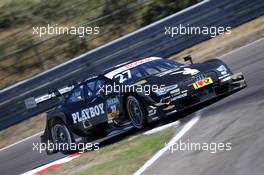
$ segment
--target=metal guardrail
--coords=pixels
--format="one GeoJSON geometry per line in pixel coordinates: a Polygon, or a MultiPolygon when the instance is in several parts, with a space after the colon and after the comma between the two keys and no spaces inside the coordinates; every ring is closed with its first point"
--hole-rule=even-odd
{"type": "MultiPolygon", "coordinates": [[[[56,13],[60,14],[58,18],[62,17],[64,13],[62,12],[70,12],[80,5],[86,5],[88,13],[81,23],[70,24],[77,28],[92,27],[99,27],[99,34],[89,34],[82,38],[83,31],[78,32],[82,35],[73,35],[66,32],[61,33],[60,31],[54,35],[47,34],[47,37],[40,36],[40,26],[36,26],[36,24],[31,24],[25,28],[23,27],[11,33],[6,36],[0,36],[0,62],[4,64],[0,64],[0,89],[2,89],[16,83],[31,77],[62,63],[83,53],[98,47],[104,44],[120,37],[132,30],[138,29],[144,24],[149,22],[147,19],[148,13],[144,12],[147,8],[154,8],[151,6],[158,6],[155,0],[146,0],[142,1],[134,0],[129,3],[112,3],[109,5],[110,1],[105,1],[98,4],[80,2],[66,8],[60,8],[56,13]],[[122,18],[117,17],[122,14],[122,18]],[[37,32],[37,27],[39,27],[39,32],[37,32]],[[24,71],[28,69],[31,71],[24,71]]],[[[187,6],[194,4],[196,0],[192,1],[188,0],[187,6]]],[[[174,2],[170,5],[176,6],[174,10],[176,11],[178,6],[176,2],[174,2]]],[[[16,13],[10,13],[11,18],[15,17],[16,13]]],[[[73,20],[79,17],[70,16],[70,20],[73,20]]],[[[24,13],[29,9],[26,8],[19,12],[24,13]]],[[[2,27],[8,27],[5,22],[2,27]]],[[[45,26],[46,28],[54,26],[52,25],[45,26]]],[[[4,14],[2,22],[6,17],[4,14]]],[[[41,19],[46,17],[40,15],[41,19]]],[[[61,28],[63,26],[54,25],[61,28]]],[[[38,3],[36,7],[38,9],[38,3]]],[[[62,21],[63,24],[66,21],[62,21]]]]}
{"type": "Polygon", "coordinates": [[[36,97],[47,93],[50,89],[62,87],[73,81],[79,81],[92,75],[97,73],[106,68],[125,61],[132,60],[136,60],[150,56],[156,56],[167,57],[196,44],[210,38],[210,35],[179,35],[172,37],[165,34],[165,27],[172,27],[182,25],[198,26],[202,27],[205,26],[209,27],[212,26],[235,27],[264,14],[264,1],[262,0],[212,0],[206,0],[182,11],[165,18],[141,29],[100,47],[86,53],[82,55],[32,78],[0,91],[0,129],[3,129],[28,118],[54,107],[59,101],[55,99],[45,103],[40,104],[39,107],[28,110],[25,107],[24,100],[32,96],[36,97]]]}

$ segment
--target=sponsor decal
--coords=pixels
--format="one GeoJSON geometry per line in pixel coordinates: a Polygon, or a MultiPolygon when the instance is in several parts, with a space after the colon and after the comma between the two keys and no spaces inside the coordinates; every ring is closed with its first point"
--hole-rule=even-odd
{"type": "Polygon", "coordinates": [[[169,92],[171,93],[169,94],[176,95],[180,93],[180,89],[178,88],[169,92]]]}
{"type": "Polygon", "coordinates": [[[150,57],[148,58],[147,58],[133,62],[126,65],[124,66],[128,69],[129,69],[137,66],[142,64],[155,60],[160,59],[162,58],[156,57],[150,57]]]}
{"type": "Polygon", "coordinates": [[[221,72],[221,75],[223,75],[227,74],[227,70],[225,66],[223,65],[222,65],[218,67],[217,70],[217,71],[221,72]]]}
{"type": "Polygon", "coordinates": [[[104,104],[103,103],[99,103],[101,104],[95,105],[95,106],[83,109],[79,112],[71,113],[74,124],[88,120],[88,119],[96,117],[101,115],[105,113],[104,109],[102,108],[104,108],[104,104]]]}
{"type": "Polygon", "coordinates": [[[202,87],[206,86],[213,83],[213,81],[211,77],[209,77],[198,81],[194,83],[193,84],[194,89],[198,89],[202,87]]]}
{"type": "Polygon", "coordinates": [[[171,94],[175,92],[171,92],[176,90],[175,89],[179,86],[176,84],[173,85],[167,86],[163,85],[159,86],[162,88],[160,88],[152,91],[156,93],[156,95],[160,96],[165,94],[169,92],[170,92],[171,94]]]}
{"type": "Polygon", "coordinates": [[[111,120],[119,115],[119,109],[118,111],[119,107],[119,101],[117,97],[113,98],[107,99],[106,104],[107,102],[107,114],[108,112],[107,116],[108,120],[111,120]]]}
{"type": "Polygon", "coordinates": [[[227,77],[221,80],[223,81],[223,82],[231,80],[231,79],[230,75],[229,77],[227,77]]]}
{"type": "Polygon", "coordinates": [[[180,95],[179,95],[172,98],[171,97],[171,101],[174,101],[182,98],[187,96],[187,93],[185,93],[180,95]]]}
{"type": "Polygon", "coordinates": [[[152,116],[156,114],[157,110],[156,112],[156,109],[149,109],[148,112],[148,116],[152,116]]]}
{"type": "Polygon", "coordinates": [[[119,74],[116,74],[114,77],[114,79],[116,79],[120,82],[118,83],[122,83],[126,81],[127,81],[127,80],[132,78],[131,71],[129,70],[127,70],[119,74]]]}
{"type": "Polygon", "coordinates": [[[108,112],[107,117],[109,121],[112,120],[119,115],[119,111],[116,111],[114,112],[109,113],[108,112]]]}
{"type": "Polygon", "coordinates": [[[106,104],[107,102],[107,106],[110,106],[115,105],[119,103],[118,98],[114,97],[116,98],[111,98],[107,99],[106,104]]]}
{"type": "Polygon", "coordinates": [[[218,77],[218,79],[222,79],[226,77],[230,76],[230,74],[228,74],[218,77]]]}
{"type": "Polygon", "coordinates": [[[189,75],[187,74],[194,75],[200,72],[199,70],[195,69],[188,68],[184,68],[183,70],[171,73],[171,75],[178,74],[189,75]]]}

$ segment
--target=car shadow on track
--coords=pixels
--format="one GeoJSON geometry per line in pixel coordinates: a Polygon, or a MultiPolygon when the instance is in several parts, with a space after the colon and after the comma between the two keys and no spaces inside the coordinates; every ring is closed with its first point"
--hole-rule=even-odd
{"type": "MultiPolygon", "coordinates": [[[[100,142],[100,148],[113,144],[132,137],[135,136],[142,134],[145,132],[150,130],[164,125],[169,124],[173,122],[178,121],[180,122],[180,126],[179,127],[183,126],[186,123],[192,118],[194,113],[211,105],[228,96],[236,92],[233,92],[233,93],[220,96],[210,100],[206,101],[188,109],[189,110],[184,110],[175,114],[159,120],[148,124],[147,126],[140,130],[134,129],[132,129],[126,132],[113,137],[110,139],[100,142]]],[[[85,152],[91,152],[89,151],[91,150],[87,151],[85,152]]]]}
{"type": "Polygon", "coordinates": [[[181,126],[188,122],[194,113],[209,106],[218,101],[230,95],[231,94],[227,94],[220,96],[202,103],[187,110],[179,112],[176,114],[172,115],[160,120],[154,122],[149,124],[144,128],[140,130],[133,129],[124,133],[114,137],[108,140],[106,140],[100,143],[100,147],[102,147],[110,145],[129,138],[135,136],[142,134],[145,132],[155,128],[158,127],[177,121],[177,120],[180,121],[180,126],[181,126]]]}

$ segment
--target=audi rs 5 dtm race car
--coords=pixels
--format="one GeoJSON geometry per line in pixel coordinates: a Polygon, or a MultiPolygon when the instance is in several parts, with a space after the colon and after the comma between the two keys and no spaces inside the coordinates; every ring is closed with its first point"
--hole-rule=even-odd
{"type": "MultiPolygon", "coordinates": [[[[232,93],[246,87],[246,83],[242,73],[233,74],[232,72],[223,61],[216,59],[209,60],[201,63],[197,63],[193,64],[190,55],[184,61],[191,61],[191,64],[182,64],[169,60],[157,57],[146,58],[138,61],[124,63],[106,70],[99,75],[91,77],[76,85],[63,88],[55,92],[36,98],[35,103],[40,103],[46,100],[60,95],[66,93],[60,105],[47,113],[47,120],[45,132],[42,138],[42,142],[61,143],[69,144],[76,143],[84,143],[105,140],[124,132],[134,128],[141,129],[147,124],[191,107],[224,94],[232,93]]],[[[51,151],[56,153],[56,150],[51,151]]]]}

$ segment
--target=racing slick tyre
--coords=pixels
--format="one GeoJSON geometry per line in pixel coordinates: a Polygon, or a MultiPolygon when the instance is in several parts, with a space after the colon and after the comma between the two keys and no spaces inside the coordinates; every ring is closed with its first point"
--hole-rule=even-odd
{"type": "Polygon", "coordinates": [[[69,154],[75,151],[76,150],[71,150],[71,145],[73,142],[72,136],[69,130],[66,125],[62,121],[58,120],[56,120],[52,123],[51,128],[51,134],[52,140],[54,144],[55,148],[60,149],[56,151],[59,151],[64,154],[69,154]]]}
{"type": "Polygon", "coordinates": [[[128,96],[126,100],[126,108],[128,116],[132,124],[136,129],[140,129],[144,127],[145,126],[147,122],[147,117],[146,119],[147,113],[147,112],[145,108],[143,103],[137,98],[133,96],[128,96]]]}

